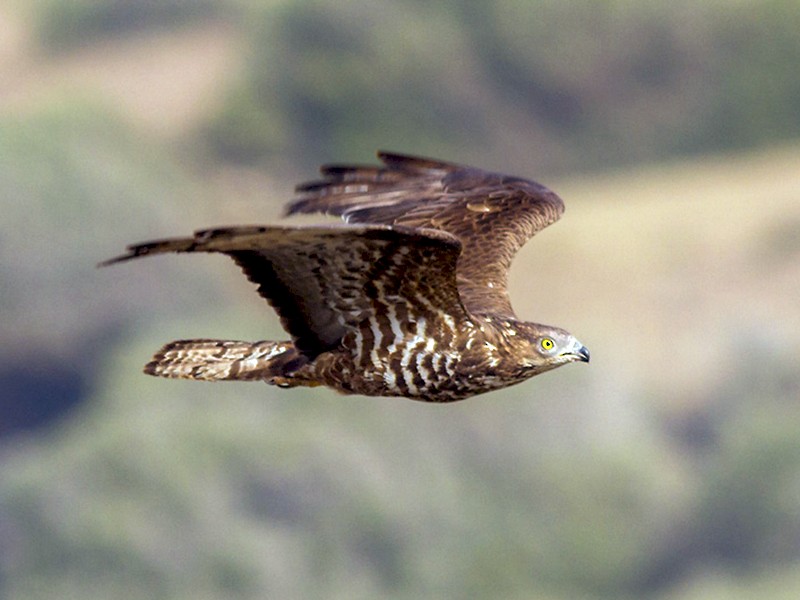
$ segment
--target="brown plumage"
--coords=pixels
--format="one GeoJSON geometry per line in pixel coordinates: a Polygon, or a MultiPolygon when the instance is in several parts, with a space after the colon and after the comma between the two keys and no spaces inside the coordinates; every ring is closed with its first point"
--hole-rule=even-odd
{"type": "Polygon", "coordinates": [[[174,252],[218,252],[232,257],[276,311],[292,340],[283,342],[248,342],[205,340],[174,341],[163,348],[144,369],[147,374],[203,380],[260,380],[286,387],[325,385],[341,392],[383,396],[402,396],[434,402],[452,401],[513,384],[568,362],[589,360],[589,351],[565,330],[516,320],[507,292],[507,273],[514,255],[529,237],[561,217],[564,204],[557,195],[535,182],[435,160],[379,152],[383,166],[325,166],[321,170],[324,179],[297,186],[298,198],[288,205],[288,214],[318,212],[342,216],[349,225],[309,227],[235,227],[198,232],[193,236],[130,246],[127,253],[103,265],[151,254],[174,252]]]}

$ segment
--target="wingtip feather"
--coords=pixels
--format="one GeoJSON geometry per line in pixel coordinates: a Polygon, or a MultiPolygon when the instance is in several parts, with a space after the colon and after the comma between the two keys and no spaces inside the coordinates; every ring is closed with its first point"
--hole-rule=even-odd
{"type": "Polygon", "coordinates": [[[125,262],[149,254],[153,243],[149,243],[147,244],[135,245],[127,247],[127,252],[112,258],[97,263],[97,269],[115,264],[125,262]]]}
{"type": "Polygon", "coordinates": [[[147,242],[131,245],[126,248],[126,253],[98,263],[97,267],[103,267],[131,260],[137,258],[154,254],[158,254],[172,252],[183,252],[192,250],[202,238],[196,237],[201,234],[207,234],[210,232],[198,232],[195,237],[164,239],[147,242]]]}
{"type": "Polygon", "coordinates": [[[447,171],[460,168],[458,164],[431,158],[382,150],[376,152],[379,159],[390,168],[397,168],[406,170],[447,171]]]}

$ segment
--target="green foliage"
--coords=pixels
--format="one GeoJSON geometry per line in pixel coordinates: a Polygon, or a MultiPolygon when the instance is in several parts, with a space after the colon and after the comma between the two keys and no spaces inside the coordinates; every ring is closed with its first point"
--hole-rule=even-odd
{"type": "Polygon", "coordinates": [[[741,350],[748,374],[732,379],[729,390],[723,390],[720,402],[724,401],[729,412],[719,423],[718,453],[707,467],[708,476],[707,485],[698,508],[696,538],[697,547],[703,547],[720,562],[742,566],[779,564],[798,554],[797,540],[800,533],[800,440],[796,427],[800,414],[796,401],[800,389],[796,380],[795,361],[784,354],[784,349],[758,343],[758,335],[752,335],[749,348],[741,350]]]}
{"type": "Polygon", "coordinates": [[[277,153],[285,148],[291,138],[286,130],[288,125],[282,115],[257,101],[257,96],[244,85],[230,93],[224,107],[214,120],[205,127],[204,136],[215,152],[234,162],[246,164],[277,153]]]}
{"type": "Polygon", "coordinates": [[[219,15],[225,3],[213,0],[37,0],[35,7],[38,13],[38,37],[46,47],[53,51],[83,45],[92,40],[133,33],[141,30],[157,28],[168,29],[201,19],[219,15]]]}
{"type": "Polygon", "coordinates": [[[434,82],[449,69],[455,71],[445,79],[464,91],[462,55],[469,55],[468,41],[456,23],[450,24],[440,5],[420,6],[411,12],[404,4],[383,1],[366,6],[358,2],[329,3],[313,1],[286,5],[261,12],[255,22],[248,85],[236,91],[218,121],[210,127],[212,141],[223,156],[238,160],[258,160],[274,153],[290,151],[294,157],[371,155],[381,144],[436,154],[468,137],[458,133],[459,125],[471,120],[476,110],[467,94],[454,94],[455,90],[434,82]],[[252,139],[260,139],[260,148],[252,139]],[[248,125],[256,123],[255,132],[248,125]]]}
{"type": "MultiPolygon", "coordinates": [[[[45,339],[51,351],[69,342],[78,333],[101,336],[103,329],[112,328],[103,311],[110,306],[96,300],[112,281],[112,292],[128,306],[112,320],[122,322],[141,307],[145,291],[119,273],[103,271],[104,282],[94,265],[122,249],[123,240],[167,231],[167,223],[177,221],[181,211],[174,199],[192,188],[187,175],[174,160],[148,140],[136,135],[116,114],[94,103],[65,99],[58,106],[32,112],[27,116],[0,119],[0,184],[3,190],[3,219],[0,225],[0,283],[3,318],[0,322],[0,335],[12,348],[12,342],[26,349],[45,339]]],[[[208,287],[187,275],[176,275],[191,295],[208,297],[208,287]]],[[[164,282],[172,277],[165,273],[164,282]]]]}
{"type": "Polygon", "coordinates": [[[627,2],[570,2],[504,0],[487,4],[457,0],[433,4],[380,0],[367,4],[352,0],[333,4],[315,1],[283,4],[254,13],[248,83],[238,90],[211,129],[211,139],[221,155],[233,160],[258,161],[282,153],[310,162],[337,157],[368,158],[378,146],[471,158],[493,156],[522,169],[532,161],[549,170],[615,164],[692,152],[747,146],[800,134],[800,92],[794,72],[800,50],[796,4],[790,1],[693,3],[627,2]]]}

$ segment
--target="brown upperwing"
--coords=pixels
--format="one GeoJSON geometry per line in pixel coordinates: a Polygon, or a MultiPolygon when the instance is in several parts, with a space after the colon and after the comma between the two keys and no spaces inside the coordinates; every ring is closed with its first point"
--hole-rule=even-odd
{"type": "Polygon", "coordinates": [[[472,313],[514,317],[507,289],[508,270],[514,255],[530,237],[559,218],[564,210],[563,202],[555,193],[533,181],[429,159],[381,152],[377,155],[385,166],[361,166],[333,165],[321,167],[322,179],[297,186],[298,198],[288,205],[287,214],[318,212],[341,216],[348,222],[393,225],[440,230],[456,236],[462,243],[462,253],[457,264],[457,285],[463,305],[472,313]]]}

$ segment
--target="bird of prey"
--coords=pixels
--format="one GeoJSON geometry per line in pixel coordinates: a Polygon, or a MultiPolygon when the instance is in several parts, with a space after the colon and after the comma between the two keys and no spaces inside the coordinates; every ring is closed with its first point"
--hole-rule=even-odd
{"type": "Polygon", "coordinates": [[[128,246],[128,253],[101,264],[110,264],[148,255],[175,252],[219,252],[232,258],[278,314],[291,340],[250,342],[204,339],[178,340],[165,345],[143,369],[148,375],[199,380],[256,380],[283,387],[324,385],[343,393],[373,396],[397,396],[431,402],[450,402],[508,386],[573,361],[589,362],[589,350],[564,329],[517,320],[507,292],[507,273],[515,253],[534,234],[559,219],[564,209],[562,200],[552,191],[533,181],[426,158],[379,152],[380,166],[329,165],[321,167],[322,179],[298,185],[296,199],[288,204],[287,214],[322,213],[341,216],[347,224],[308,227],[250,226],[209,229],[189,236],[128,246]]]}

